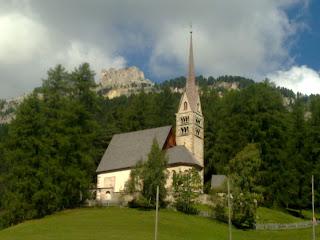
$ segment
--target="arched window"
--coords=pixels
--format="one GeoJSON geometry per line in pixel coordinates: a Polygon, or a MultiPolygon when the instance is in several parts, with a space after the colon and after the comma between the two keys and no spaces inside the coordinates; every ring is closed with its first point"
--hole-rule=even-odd
{"type": "Polygon", "coordinates": [[[107,191],[106,194],[106,200],[109,201],[111,200],[111,195],[110,191],[107,191]]]}
{"type": "Polygon", "coordinates": [[[184,105],[184,110],[187,110],[187,102],[185,100],[184,105]]]}
{"type": "Polygon", "coordinates": [[[197,128],[196,131],[196,135],[200,136],[200,129],[197,128]]]}
{"type": "Polygon", "coordinates": [[[197,103],[197,111],[200,112],[200,105],[201,104],[197,103]]]}

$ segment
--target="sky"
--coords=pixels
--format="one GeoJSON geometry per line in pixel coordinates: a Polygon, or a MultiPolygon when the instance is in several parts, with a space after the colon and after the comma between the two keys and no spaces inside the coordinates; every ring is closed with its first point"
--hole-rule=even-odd
{"type": "Polygon", "coordinates": [[[0,0],[0,98],[9,98],[30,92],[35,87],[40,86],[48,70],[57,64],[61,64],[71,71],[85,61],[96,71],[96,81],[99,82],[101,69],[130,67],[134,65],[142,69],[148,79],[159,82],[186,74],[190,26],[192,22],[196,74],[217,77],[221,75],[238,75],[251,78],[258,82],[267,78],[279,85],[307,94],[320,94],[320,0],[314,0],[190,0],[90,0],[0,0]]]}

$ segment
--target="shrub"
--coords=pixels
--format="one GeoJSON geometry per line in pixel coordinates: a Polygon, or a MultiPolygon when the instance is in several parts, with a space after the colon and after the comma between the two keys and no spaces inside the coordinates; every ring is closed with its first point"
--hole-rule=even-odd
{"type": "Polygon", "coordinates": [[[216,199],[215,204],[212,209],[213,210],[212,215],[218,220],[222,222],[228,223],[228,216],[227,199],[224,197],[219,197],[217,198],[216,199]]]}
{"type": "Polygon", "coordinates": [[[198,172],[193,168],[183,172],[176,173],[175,171],[173,174],[173,194],[175,201],[175,206],[177,210],[189,214],[198,214],[198,210],[195,205],[196,199],[199,195],[201,190],[201,178],[198,172]]]}

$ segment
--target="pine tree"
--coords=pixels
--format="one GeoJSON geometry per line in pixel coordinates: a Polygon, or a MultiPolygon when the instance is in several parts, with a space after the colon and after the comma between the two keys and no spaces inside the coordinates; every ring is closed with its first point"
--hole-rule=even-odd
{"type": "Polygon", "coordinates": [[[160,148],[155,138],[153,142],[150,153],[148,154],[148,158],[143,169],[142,178],[143,185],[142,192],[142,196],[148,201],[150,205],[155,206],[156,200],[156,191],[158,185],[159,187],[159,199],[160,205],[164,205],[167,192],[165,187],[167,176],[166,168],[168,160],[164,152],[160,148]]]}

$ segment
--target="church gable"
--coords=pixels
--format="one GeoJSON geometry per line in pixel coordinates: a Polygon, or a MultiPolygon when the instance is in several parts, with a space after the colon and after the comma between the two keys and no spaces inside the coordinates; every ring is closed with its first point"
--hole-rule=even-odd
{"type": "Polygon", "coordinates": [[[192,111],[191,106],[186,93],[184,92],[180,100],[179,106],[178,109],[178,113],[184,113],[192,111]]]}
{"type": "Polygon", "coordinates": [[[164,150],[167,149],[171,148],[175,146],[176,146],[176,141],[174,133],[172,127],[165,142],[162,149],[164,150]]]}

